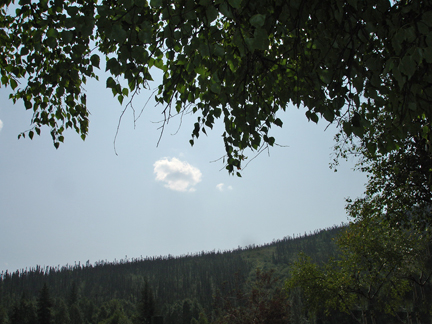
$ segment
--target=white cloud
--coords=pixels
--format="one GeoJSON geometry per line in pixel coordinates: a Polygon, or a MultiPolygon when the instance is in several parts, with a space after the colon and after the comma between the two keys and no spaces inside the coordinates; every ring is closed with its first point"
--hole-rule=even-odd
{"type": "Polygon", "coordinates": [[[198,168],[191,166],[188,162],[183,162],[175,158],[168,160],[168,158],[164,158],[159,160],[154,163],[154,172],[156,175],[156,180],[164,182],[166,187],[173,190],[178,191],[188,191],[192,192],[195,191],[194,186],[200,182],[202,177],[202,174],[198,168]]]}
{"type": "Polygon", "coordinates": [[[0,131],[1,131],[3,127],[3,123],[0,119],[0,131]]]}
{"type": "MultiPolygon", "coordinates": [[[[223,183],[218,183],[220,184],[216,185],[216,187],[220,192],[221,190],[221,192],[225,190],[225,184],[223,183]]],[[[226,187],[227,190],[233,190],[233,187],[231,186],[226,187]]]]}

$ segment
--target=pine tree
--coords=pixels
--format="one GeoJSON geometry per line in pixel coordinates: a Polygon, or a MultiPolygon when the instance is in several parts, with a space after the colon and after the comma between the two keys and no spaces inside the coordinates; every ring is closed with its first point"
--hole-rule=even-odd
{"type": "Polygon", "coordinates": [[[39,294],[39,296],[37,304],[37,313],[38,323],[41,324],[51,324],[52,322],[52,316],[51,312],[52,304],[49,294],[49,291],[47,286],[46,283],[45,283],[39,294]]]}
{"type": "Polygon", "coordinates": [[[138,319],[139,323],[146,324],[151,324],[151,320],[153,315],[154,317],[156,310],[156,305],[152,289],[150,287],[147,279],[145,279],[144,287],[143,288],[141,294],[141,298],[138,305],[138,319]]]}
{"type": "Polygon", "coordinates": [[[64,300],[62,299],[61,299],[56,303],[55,308],[54,317],[53,319],[55,324],[70,324],[70,317],[68,308],[64,300]]]}
{"type": "Polygon", "coordinates": [[[70,307],[74,304],[78,302],[78,290],[75,282],[73,282],[72,285],[68,298],[68,306],[70,307]]]}
{"type": "Polygon", "coordinates": [[[84,316],[81,309],[77,303],[74,303],[69,309],[70,319],[70,323],[73,324],[80,324],[84,322],[84,316]]]}
{"type": "Polygon", "coordinates": [[[30,303],[26,297],[25,293],[23,293],[20,302],[15,305],[12,309],[11,313],[9,317],[9,324],[38,324],[36,313],[33,303],[30,303]]]}
{"type": "Polygon", "coordinates": [[[190,300],[185,299],[183,303],[183,309],[182,317],[183,321],[181,322],[184,324],[190,324],[191,321],[193,317],[192,314],[191,304],[190,300]]]}
{"type": "Polygon", "coordinates": [[[6,316],[6,311],[2,305],[0,305],[0,324],[5,324],[7,323],[6,316]]]}

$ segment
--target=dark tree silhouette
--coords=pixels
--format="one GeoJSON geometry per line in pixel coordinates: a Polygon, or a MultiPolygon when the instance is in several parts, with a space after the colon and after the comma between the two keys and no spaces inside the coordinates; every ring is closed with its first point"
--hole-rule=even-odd
{"type": "Polygon", "coordinates": [[[235,296],[229,297],[225,297],[222,303],[223,305],[222,314],[215,322],[215,324],[223,324],[227,323],[234,324],[248,324],[252,323],[257,324],[285,324],[290,322],[290,307],[286,293],[280,287],[277,283],[278,279],[276,279],[272,270],[267,272],[257,269],[255,282],[249,291],[239,290],[235,291],[235,296]]]}
{"type": "Polygon", "coordinates": [[[51,324],[52,322],[52,316],[51,312],[52,304],[49,294],[48,286],[44,283],[43,287],[40,292],[37,304],[37,315],[38,323],[41,324],[51,324]]]}
{"type": "Polygon", "coordinates": [[[149,284],[147,279],[145,279],[144,286],[141,292],[141,296],[138,307],[138,317],[139,323],[146,324],[151,324],[152,316],[154,316],[156,311],[156,305],[154,295],[152,290],[149,284]]]}

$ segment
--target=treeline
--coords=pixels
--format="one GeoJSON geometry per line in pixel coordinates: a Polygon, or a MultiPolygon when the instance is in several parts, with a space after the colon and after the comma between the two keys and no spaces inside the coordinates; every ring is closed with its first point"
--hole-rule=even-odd
{"type": "Polygon", "coordinates": [[[0,276],[0,323],[14,323],[14,312],[30,313],[37,312],[37,300],[45,284],[52,299],[53,318],[61,319],[59,314],[68,314],[71,324],[74,317],[81,323],[99,323],[114,318],[121,319],[125,322],[135,320],[146,281],[150,288],[159,314],[163,316],[165,324],[189,324],[192,319],[203,321],[214,317],[215,299],[220,299],[235,290],[243,289],[256,279],[255,271],[257,267],[265,270],[275,269],[274,275],[281,284],[288,274],[288,267],[300,251],[313,255],[317,263],[337,254],[331,239],[342,229],[340,225],[328,229],[293,237],[286,237],[261,246],[253,245],[229,251],[215,251],[177,256],[144,257],[118,260],[113,262],[99,261],[94,264],[88,263],[53,267],[36,267],[13,272],[3,272],[0,276]]]}

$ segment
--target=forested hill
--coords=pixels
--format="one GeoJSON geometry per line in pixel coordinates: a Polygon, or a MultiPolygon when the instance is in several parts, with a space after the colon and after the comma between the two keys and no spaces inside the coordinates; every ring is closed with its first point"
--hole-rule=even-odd
{"type": "Polygon", "coordinates": [[[299,252],[304,252],[320,263],[337,254],[332,240],[343,227],[336,226],[331,228],[293,237],[286,237],[261,246],[252,245],[230,251],[215,251],[184,255],[176,257],[167,256],[126,259],[112,262],[101,261],[94,263],[68,265],[61,267],[36,267],[10,273],[1,273],[0,290],[0,308],[11,317],[11,311],[23,298],[34,304],[44,284],[48,287],[51,298],[58,303],[62,301],[69,304],[78,299],[82,316],[87,317],[87,323],[100,322],[103,318],[95,319],[100,313],[101,307],[109,307],[114,299],[117,308],[121,305],[122,311],[128,316],[133,316],[146,280],[153,293],[157,304],[166,317],[172,309],[188,300],[197,309],[211,312],[215,294],[231,291],[253,279],[257,267],[264,270],[275,269],[276,276],[282,279],[288,276],[290,263],[295,260],[299,252]]]}

